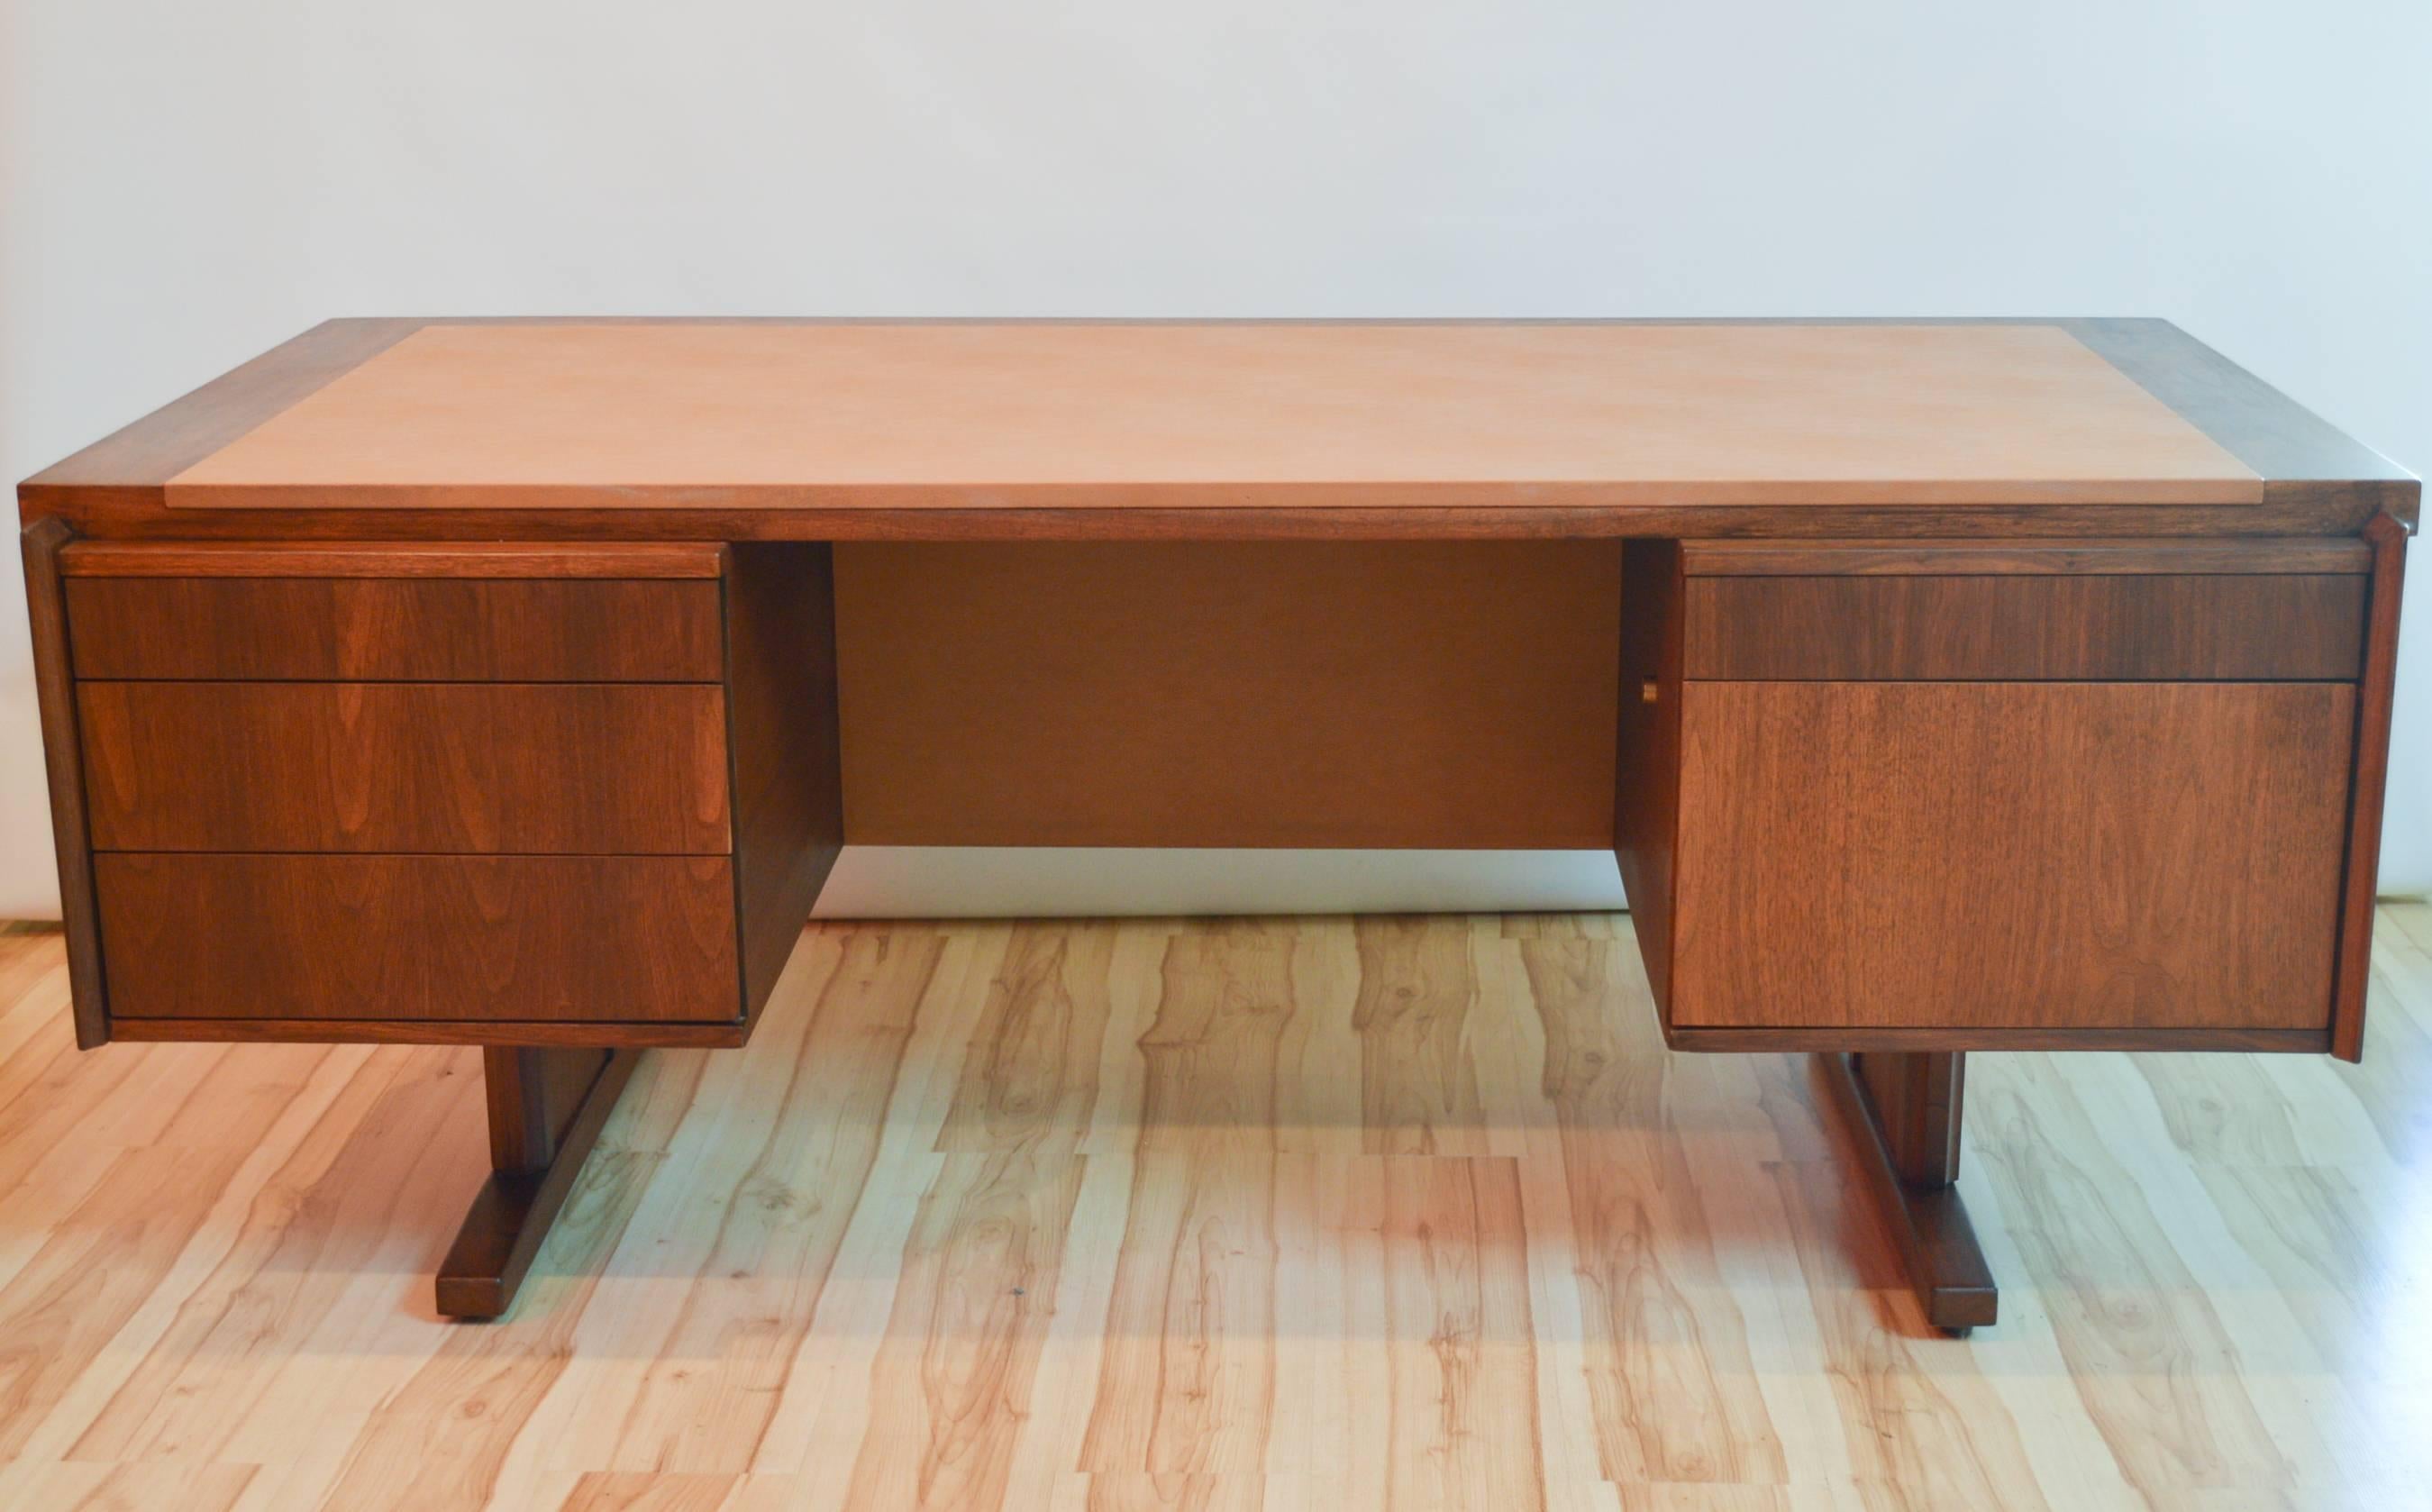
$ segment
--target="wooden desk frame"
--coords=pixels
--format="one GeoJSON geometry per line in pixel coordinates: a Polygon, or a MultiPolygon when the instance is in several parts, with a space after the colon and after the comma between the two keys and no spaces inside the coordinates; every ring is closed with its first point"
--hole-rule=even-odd
{"type": "Polygon", "coordinates": [[[644,1047],[743,1045],[843,839],[830,542],[1625,539],[1615,844],[1668,1044],[1680,1050],[1814,1051],[1933,1325],[1959,1332],[1995,1320],[1997,1293],[1955,1190],[1967,1051],[2010,1048],[2282,1050],[2359,1057],[2403,567],[2420,484],[2161,322],[2053,321],[2253,473],[2252,498],[2098,502],[2081,486],[1984,503],[1671,500],[1658,488],[1530,487],[1476,503],[1443,486],[1372,486],[1311,502],[1273,487],[1058,502],[1051,489],[972,508],[924,495],[786,498],[747,488],[638,502],[349,505],[337,484],[267,506],[173,503],[172,481],[433,322],[357,320],[323,326],[19,486],[25,557],[78,1039],[465,1043],[484,1046],[494,1168],[438,1277],[440,1311],[467,1319],[503,1313],[644,1047]],[[2055,902],[1983,946],[2039,975],[1985,986],[1914,917],[1977,918],[2001,849],[2023,846],[2024,894],[2066,899],[2112,870],[2020,830],[2090,813],[2122,856],[2181,847],[2220,874],[2154,904],[2155,877],[2077,911],[2055,902]],[[313,798],[362,729],[429,732],[381,736],[379,791],[341,815],[313,798]],[[379,931],[394,919],[459,920],[467,963],[401,968],[379,931]],[[565,743],[651,752],[648,776],[580,798],[565,743]],[[585,939],[613,906],[639,943],[592,974],[549,943],[585,939]],[[471,749],[505,785],[449,804],[414,797],[471,749]],[[1806,842],[1826,792],[1898,843],[1806,842]],[[2263,935],[2261,954],[2208,968],[2169,936],[2209,949],[2237,931],[2263,935]],[[293,796],[259,794],[262,763],[296,763],[293,796]],[[179,722],[183,765],[160,763],[161,721],[179,722]],[[287,966],[275,989],[238,989],[265,961],[287,966]],[[156,967],[206,940],[228,959],[156,967]],[[619,637],[636,603],[665,635],[619,637]]]}

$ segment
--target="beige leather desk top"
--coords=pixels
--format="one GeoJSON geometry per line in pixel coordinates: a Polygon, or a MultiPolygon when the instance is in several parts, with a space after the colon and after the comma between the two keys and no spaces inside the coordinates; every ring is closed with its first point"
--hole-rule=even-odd
{"type": "Polygon", "coordinates": [[[2243,504],[2263,498],[2259,476],[2059,325],[785,323],[432,324],[414,331],[167,479],[162,498],[171,509],[710,507],[1361,506],[1369,504],[2243,504]]]}

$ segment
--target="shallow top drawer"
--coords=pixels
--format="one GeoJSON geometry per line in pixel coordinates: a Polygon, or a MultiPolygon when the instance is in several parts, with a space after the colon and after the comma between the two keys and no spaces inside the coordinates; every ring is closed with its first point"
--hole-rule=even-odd
{"type": "Polygon", "coordinates": [[[78,678],[302,680],[717,681],[722,674],[718,548],[436,548],[411,546],[285,548],[96,545],[66,553],[64,588],[72,664],[78,678]]]}
{"type": "Polygon", "coordinates": [[[2368,582],[2334,543],[2329,549],[2255,545],[2235,554],[2218,548],[2065,546],[2005,551],[1773,546],[1697,551],[1684,564],[1683,676],[1709,680],[2350,680],[2360,674],[2368,582]]]}

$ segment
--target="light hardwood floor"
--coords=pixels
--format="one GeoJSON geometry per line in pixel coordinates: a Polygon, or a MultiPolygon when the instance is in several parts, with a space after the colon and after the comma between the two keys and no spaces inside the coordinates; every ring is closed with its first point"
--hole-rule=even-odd
{"type": "Polygon", "coordinates": [[[650,1052],[509,1319],[483,1327],[435,1321],[429,1278],[483,1168],[478,1052],[398,1048],[71,1047],[59,936],[0,936],[0,1508],[1043,1508],[1591,1509],[2419,1507],[2432,1499],[2432,907],[2381,913],[2367,1059],[1991,1054],[1972,1063],[1965,1192],[2004,1290],[2002,1323],[1962,1343],[1926,1335],[1802,1058],[1666,1055],[1624,920],[1606,916],[817,927],[747,1052],[650,1052]]]}

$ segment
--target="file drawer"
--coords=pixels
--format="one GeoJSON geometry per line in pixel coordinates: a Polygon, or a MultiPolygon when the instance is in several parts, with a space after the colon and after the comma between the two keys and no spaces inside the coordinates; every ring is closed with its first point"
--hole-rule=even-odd
{"type": "Polygon", "coordinates": [[[1615,847],[1647,969],[1672,1044],[1697,1048],[1958,1050],[2033,1046],[2330,1049],[2344,972],[2371,554],[2359,541],[1751,542],[1632,543],[1627,564],[1615,847]]]}
{"type": "Polygon", "coordinates": [[[732,866],[727,857],[481,857],[300,855],[102,854],[93,865],[106,978],[117,1019],[376,1019],[396,1021],[733,1022],[742,1016],[732,866]]]}
{"type": "Polygon", "coordinates": [[[2356,690],[2340,683],[1863,683],[1690,682],[1683,691],[1667,1023],[1677,1028],[2019,1031],[2310,1031],[2328,1033],[2356,690]]]}

